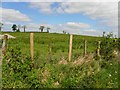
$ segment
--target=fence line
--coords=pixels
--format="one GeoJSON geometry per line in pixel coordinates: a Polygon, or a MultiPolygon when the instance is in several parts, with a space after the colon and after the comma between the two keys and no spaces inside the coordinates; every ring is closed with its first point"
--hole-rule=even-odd
{"type": "MultiPolygon", "coordinates": [[[[30,33],[30,50],[32,62],[35,62],[33,61],[34,57],[34,33],[30,33]]],[[[73,35],[70,35],[69,42],[69,47],[68,60],[70,63],[72,56],[72,45],[73,39],[73,35]]],[[[84,58],[87,54],[87,40],[84,40],[84,58]]],[[[49,56],[50,58],[48,59],[51,59],[52,55],[51,56],[52,51],[52,47],[50,42],[48,46],[49,48],[49,56]]],[[[101,41],[98,41],[97,54],[100,58],[100,47],[101,41]]]]}
{"type": "MultiPolygon", "coordinates": [[[[32,62],[34,63],[34,34],[32,31],[30,34],[30,53],[32,62]]],[[[68,59],[69,63],[70,62],[72,57],[72,45],[73,39],[73,35],[71,34],[69,38],[69,46],[68,59]]],[[[2,53],[4,54],[5,53],[7,49],[7,45],[8,37],[9,36],[5,35],[4,36],[2,47],[2,53]]],[[[87,54],[87,40],[84,40],[84,58],[87,54]]],[[[97,50],[97,54],[100,58],[101,55],[100,54],[100,47],[101,41],[98,41],[97,50]]],[[[49,50],[48,53],[49,51],[49,55],[50,59],[49,57],[50,60],[52,56],[52,47],[50,42],[48,46],[49,50]]]]}

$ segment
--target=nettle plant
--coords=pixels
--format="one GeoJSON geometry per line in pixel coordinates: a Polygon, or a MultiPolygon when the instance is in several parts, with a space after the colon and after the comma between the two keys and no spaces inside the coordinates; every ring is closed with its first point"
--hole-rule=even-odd
{"type": "Polygon", "coordinates": [[[32,68],[32,64],[30,56],[25,56],[27,55],[22,54],[21,49],[17,46],[13,48],[9,47],[6,54],[3,59],[2,70],[3,71],[2,74],[2,83],[4,88],[25,88],[38,87],[39,82],[37,78],[36,78],[37,76],[35,71],[36,70],[32,68]]]}
{"type": "Polygon", "coordinates": [[[101,47],[100,52],[102,59],[106,60],[107,61],[112,60],[113,57],[114,59],[114,54],[113,53],[114,51],[117,47],[117,42],[113,36],[113,34],[111,33],[106,36],[103,36],[102,40],[101,41],[101,47]]]}

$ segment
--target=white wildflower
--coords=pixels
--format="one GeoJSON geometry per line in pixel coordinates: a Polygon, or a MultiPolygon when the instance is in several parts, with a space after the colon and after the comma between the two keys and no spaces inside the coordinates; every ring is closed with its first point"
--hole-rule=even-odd
{"type": "Polygon", "coordinates": [[[58,80],[57,82],[54,83],[55,86],[58,86],[59,84],[58,80]]]}
{"type": "Polygon", "coordinates": [[[114,72],[117,73],[117,71],[114,72]]]}
{"type": "Polygon", "coordinates": [[[111,74],[108,75],[111,77],[111,74]]]}
{"type": "Polygon", "coordinates": [[[112,63],[109,64],[112,65],[112,63]]]}

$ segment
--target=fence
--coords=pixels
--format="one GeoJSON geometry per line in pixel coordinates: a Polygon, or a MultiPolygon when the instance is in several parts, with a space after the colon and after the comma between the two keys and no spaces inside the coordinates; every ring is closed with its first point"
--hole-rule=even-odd
{"type": "MultiPolygon", "coordinates": [[[[34,55],[34,33],[30,33],[30,46],[31,58],[33,61],[34,55]]],[[[69,63],[71,61],[72,53],[72,45],[73,39],[73,35],[70,35],[69,42],[69,46],[68,59],[69,63]]],[[[87,40],[84,40],[84,58],[87,54],[87,40]]],[[[98,41],[97,54],[100,58],[100,46],[101,42],[99,41],[98,41]]],[[[51,44],[49,44],[49,53],[50,55],[49,55],[51,59],[51,54],[52,52],[51,48],[51,44]]]]}
{"type": "MultiPolygon", "coordinates": [[[[32,62],[34,63],[34,33],[30,33],[30,53],[32,62]]],[[[70,35],[69,40],[69,46],[68,59],[69,63],[71,61],[72,53],[72,49],[73,43],[72,45],[73,41],[73,36],[75,35],[70,35]]],[[[4,37],[2,41],[3,41],[2,45],[0,49],[2,50],[0,50],[4,56],[5,53],[7,48],[7,46],[8,36],[6,35],[4,35],[4,37]]],[[[83,47],[84,51],[84,58],[87,54],[87,40],[84,40],[84,49],[83,47]]],[[[98,41],[97,52],[96,54],[98,54],[96,55],[100,57],[100,47],[101,41],[98,41]]],[[[52,56],[52,53],[51,55],[52,51],[52,46],[53,45],[49,44],[49,55],[50,59],[52,56]]]]}

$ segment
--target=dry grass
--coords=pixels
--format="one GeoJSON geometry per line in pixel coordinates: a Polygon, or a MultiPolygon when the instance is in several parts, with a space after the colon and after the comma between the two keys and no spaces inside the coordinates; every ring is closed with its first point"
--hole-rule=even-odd
{"type": "MultiPolygon", "coordinates": [[[[70,64],[72,64],[74,66],[82,65],[84,63],[88,63],[93,60],[93,54],[88,54],[84,57],[81,57],[81,56],[76,59],[76,60],[70,62],[70,64]]],[[[60,64],[67,65],[69,63],[63,56],[60,61],[57,63],[60,64]]]]}
{"type": "Polygon", "coordinates": [[[68,64],[67,59],[66,61],[64,57],[62,57],[60,61],[59,60],[58,64],[63,64],[64,65],[68,64]]]}
{"type": "Polygon", "coordinates": [[[46,83],[48,78],[49,78],[50,74],[50,72],[46,69],[45,69],[42,74],[43,78],[41,82],[44,84],[46,83]]]}
{"type": "Polygon", "coordinates": [[[88,54],[84,57],[78,57],[77,60],[73,61],[72,64],[72,65],[77,66],[78,65],[82,65],[83,63],[87,63],[93,60],[93,54],[88,54]]]}

